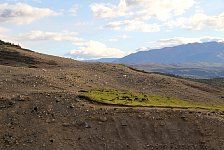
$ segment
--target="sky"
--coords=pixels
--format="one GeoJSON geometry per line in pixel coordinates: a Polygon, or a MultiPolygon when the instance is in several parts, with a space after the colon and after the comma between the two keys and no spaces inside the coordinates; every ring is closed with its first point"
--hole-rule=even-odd
{"type": "Polygon", "coordinates": [[[129,54],[139,51],[159,48],[189,43],[213,41],[224,41],[224,0],[63,0],[0,0],[0,39],[18,44],[25,48],[38,52],[58,56],[73,58],[79,60],[105,58],[119,58],[129,54]]]}

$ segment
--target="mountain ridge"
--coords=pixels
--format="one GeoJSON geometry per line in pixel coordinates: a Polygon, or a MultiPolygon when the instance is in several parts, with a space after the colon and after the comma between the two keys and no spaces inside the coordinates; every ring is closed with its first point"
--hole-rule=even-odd
{"type": "Polygon", "coordinates": [[[171,47],[167,47],[159,49],[153,49],[146,51],[142,51],[128,55],[113,62],[118,63],[131,64],[148,63],[169,64],[177,64],[193,62],[195,63],[198,62],[219,63],[224,63],[224,56],[223,58],[224,50],[224,44],[220,42],[221,43],[215,42],[208,42],[204,43],[192,43],[181,45],[171,47]]]}

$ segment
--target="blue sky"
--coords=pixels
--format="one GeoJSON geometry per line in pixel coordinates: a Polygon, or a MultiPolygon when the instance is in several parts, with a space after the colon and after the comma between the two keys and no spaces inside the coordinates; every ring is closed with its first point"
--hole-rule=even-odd
{"type": "Polygon", "coordinates": [[[0,0],[0,39],[17,43],[24,47],[43,53],[67,57],[71,57],[75,59],[93,59],[105,57],[109,58],[114,57],[122,57],[126,55],[137,51],[195,42],[216,41],[223,41],[224,37],[224,0],[131,0],[65,0],[67,1],[55,0],[0,0]]]}

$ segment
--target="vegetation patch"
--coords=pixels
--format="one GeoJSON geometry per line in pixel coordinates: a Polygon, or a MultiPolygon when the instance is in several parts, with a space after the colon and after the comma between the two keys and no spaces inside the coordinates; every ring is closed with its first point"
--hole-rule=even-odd
{"type": "Polygon", "coordinates": [[[133,106],[150,107],[179,108],[198,108],[203,109],[220,110],[224,110],[224,105],[212,105],[206,104],[194,103],[179,99],[171,97],[166,97],[153,95],[149,95],[141,93],[129,92],[123,92],[115,90],[89,90],[91,91],[80,92],[80,98],[84,98],[88,100],[105,104],[115,105],[128,106],[133,106]]]}

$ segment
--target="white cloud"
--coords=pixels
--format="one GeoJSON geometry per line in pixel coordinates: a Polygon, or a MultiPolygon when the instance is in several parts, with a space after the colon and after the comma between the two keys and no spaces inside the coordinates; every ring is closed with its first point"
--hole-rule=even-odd
{"type": "Polygon", "coordinates": [[[90,6],[92,11],[96,17],[101,18],[119,18],[119,20],[111,21],[104,26],[105,27],[114,30],[118,30],[134,32],[156,32],[160,31],[160,26],[157,24],[148,22],[152,19],[156,19],[160,21],[165,21],[175,16],[179,16],[183,14],[189,9],[194,6],[196,0],[155,0],[120,0],[118,5],[107,4],[101,3],[95,3],[90,6]]]}
{"type": "Polygon", "coordinates": [[[42,0],[32,0],[35,2],[42,3],[42,0]]]}
{"type": "Polygon", "coordinates": [[[174,38],[162,39],[155,41],[148,42],[148,43],[150,47],[151,48],[143,49],[145,50],[157,48],[169,47],[174,46],[185,44],[192,43],[200,43],[214,41],[219,42],[223,42],[224,40],[224,38],[220,37],[204,36],[203,37],[195,38],[176,37],[174,38]]]}
{"type": "Polygon", "coordinates": [[[119,4],[116,7],[116,5],[97,3],[95,3],[91,5],[91,9],[95,16],[101,18],[113,18],[125,16],[126,17],[133,17],[134,19],[138,19],[140,18],[146,20],[151,18],[155,18],[161,20],[166,20],[173,17],[174,16],[178,16],[183,14],[184,13],[196,3],[196,1],[194,0],[120,0],[119,4]]]}
{"type": "Polygon", "coordinates": [[[150,49],[147,47],[143,47],[145,46],[139,48],[135,51],[146,51],[150,49]]]}
{"type": "MultiPolygon", "coordinates": [[[[88,41],[84,40],[81,38],[79,38],[76,32],[70,32],[66,31],[62,32],[53,32],[35,31],[31,31],[31,32],[13,37],[14,38],[9,41],[13,41],[17,43],[22,43],[31,41],[32,42],[36,41],[37,42],[55,41],[67,41],[71,42],[79,48],[76,49],[71,51],[68,55],[72,57],[80,60],[83,59],[87,59],[106,58],[111,58],[122,57],[126,54],[124,52],[118,49],[114,48],[110,48],[108,47],[104,44],[97,41],[88,41]]],[[[126,35],[122,35],[122,38],[126,38],[126,35]]]]}
{"type": "MultiPolygon", "coordinates": [[[[49,45],[49,42],[64,42],[66,41],[72,44],[74,43],[76,45],[83,44],[85,41],[81,38],[77,36],[79,35],[75,32],[61,31],[63,32],[54,32],[36,31],[32,31],[30,32],[12,36],[10,34],[0,34],[0,39],[4,40],[5,41],[18,44],[22,46],[22,47],[31,48],[31,49],[33,48],[32,46],[36,44],[42,44],[43,48],[44,46],[45,45],[49,45]]],[[[1,30],[0,32],[1,33],[1,30]]]]}
{"type": "Polygon", "coordinates": [[[96,17],[103,18],[111,18],[125,16],[126,14],[126,9],[127,9],[125,0],[121,0],[118,6],[110,4],[103,4],[95,3],[90,6],[92,11],[96,17]]]}
{"type": "Polygon", "coordinates": [[[141,32],[156,32],[160,31],[160,26],[156,24],[148,24],[142,21],[134,20],[124,20],[122,21],[117,21],[109,22],[106,26],[105,24],[105,28],[108,28],[114,30],[128,31],[141,32]]]}
{"type": "Polygon", "coordinates": [[[172,27],[178,27],[191,30],[201,30],[209,27],[210,28],[221,31],[224,31],[224,13],[218,14],[220,15],[213,16],[209,16],[203,13],[198,13],[190,17],[186,18],[182,17],[168,23],[169,26],[172,27]]]}
{"type": "Polygon", "coordinates": [[[77,49],[70,51],[69,56],[70,56],[74,58],[79,60],[88,59],[106,58],[117,58],[125,56],[125,53],[122,51],[118,49],[114,48],[109,48],[104,44],[100,42],[96,41],[88,41],[86,42],[81,43],[83,44],[79,44],[79,47],[77,49]]]}
{"type": "Polygon", "coordinates": [[[163,21],[167,20],[175,16],[179,16],[183,14],[196,3],[195,0],[155,0],[126,0],[127,5],[131,8],[133,9],[130,14],[135,17],[138,18],[145,20],[153,18],[163,21]],[[137,12],[136,10],[137,8],[137,12]]]}
{"type": "MultiPolygon", "coordinates": [[[[125,56],[125,52],[121,51],[120,49],[107,47],[106,45],[100,42],[96,41],[91,41],[93,40],[88,41],[78,37],[76,32],[70,32],[66,31],[62,32],[53,32],[35,31],[31,31],[31,32],[12,37],[10,36],[4,36],[0,34],[0,38],[5,39],[3,40],[9,41],[15,43],[19,43],[23,45],[25,44],[26,46],[27,42],[39,42],[54,41],[58,42],[63,41],[68,41],[74,44],[77,48],[73,50],[71,50],[67,56],[74,58],[78,60],[92,59],[105,58],[119,58],[125,56]]],[[[116,37],[123,38],[129,38],[125,35],[121,35],[123,36],[118,36],[116,37]]]]}
{"type": "Polygon", "coordinates": [[[52,10],[47,8],[39,8],[33,7],[27,4],[23,3],[18,3],[14,4],[2,3],[4,4],[0,4],[0,22],[7,22],[19,24],[28,24],[41,18],[51,16],[56,16],[60,14],[52,10]]]}
{"type": "Polygon", "coordinates": [[[77,4],[73,6],[69,11],[70,15],[72,16],[76,16],[77,14],[78,9],[78,5],[77,4]]]}
{"type": "Polygon", "coordinates": [[[0,28],[0,33],[4,33],[9,31],[9,29],[1,27],[0,28]]]}
{"type": "Polygon", "coordinates": [[[48,40],[59,41],[69,41],[73,42],[80,41],[81,39],[77,37],[77,33],[75,32],[66,32],[68,31],[60,32],[52,32],[36,31],[31,31],[31,32],[24,34],[20,35],[14,38],[17,39],[19,41],[44,41],[48,40]]]}
{"type": "Polygon", "coordinates": [[[130,38],[125,34],[117,36],[116,36],[110,39],[109,40],[109,41],[114,42],[116,42],[120,40],[130,38]]]}

